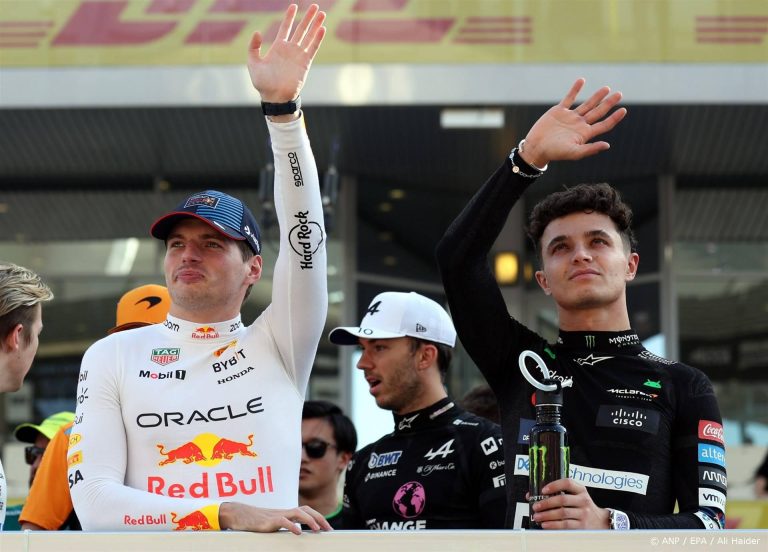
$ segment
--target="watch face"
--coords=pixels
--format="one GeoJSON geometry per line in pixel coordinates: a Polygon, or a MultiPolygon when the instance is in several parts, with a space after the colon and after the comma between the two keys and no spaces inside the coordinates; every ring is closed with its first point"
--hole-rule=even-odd
{"type": "Polygon", "coordinates": [[[628,517],[625,513],[621,512],[613,512],[613,524],[615,530],[628,530],[630,525],[628,517]]]}

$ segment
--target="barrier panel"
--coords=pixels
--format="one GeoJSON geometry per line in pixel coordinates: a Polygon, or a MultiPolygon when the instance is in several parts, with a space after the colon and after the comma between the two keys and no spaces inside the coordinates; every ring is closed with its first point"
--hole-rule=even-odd
{"type": "Polygon", "coordinates": [[[540,552],[563,551],[613,552],[706,550],[729,551],[765,551],[768,547],[768,530],[732,530],[724,531],[668,530],[656,531],[636,530],[625,532],[601,531],[449,531],[428,530],[392,532],[366,531],[339,531],[315,534],[307,533],[297,536],[286,532],[262,534],[229,531],[219,532],[165,532],[161,533],[139,532],[124,533],[52,532],[7,532],[0,534],[0,551],[5,552],[47,552],[67,550],[74,552],[120,552],[137,551],[188,552],[241,551],[288,552],[390,552],[394,550],[426,552],[473,552],[502,551],[540,552]]]}

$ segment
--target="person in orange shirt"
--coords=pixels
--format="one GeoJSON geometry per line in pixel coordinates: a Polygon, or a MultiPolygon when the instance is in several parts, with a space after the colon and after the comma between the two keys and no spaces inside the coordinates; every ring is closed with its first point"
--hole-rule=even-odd
{"type": "MultiPolygon", "coordinates": [[[[77,435],[70,434],[74,421],[60,428],[47,445],[19,519],[22,530],[60,530],[64,529],[77,530],[82,529],[74,511],[69,489],[78,482],[67,477],[67,452],[70,441],[77,440],[77,435]]],[[[170,304],[170,298],[166,287],[158,285],[144,285],[125,293],[117,304],[116,326],[108,330],[108,334],[162,322],[166,317],[170,304]]]]}

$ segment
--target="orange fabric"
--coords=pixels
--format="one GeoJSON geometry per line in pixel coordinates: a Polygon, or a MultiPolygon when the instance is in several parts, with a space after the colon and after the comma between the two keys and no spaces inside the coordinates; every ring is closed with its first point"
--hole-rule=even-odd
{"type": "Polygon", "coordinates": [[[108,331],[109,334],[150,324],[164,322],[170,306],[170,296],[166,287],[153,284],[138,287],[127,292],[122,296],[117,305],[116,316],[116,326],[108,331]]]}
{"type": "Polygon", "coordinates": [[[67,476],[67,453],[72,421],[59,430],[47,446],[40,465],[19,518],[19,523],[30,522],[49,530],[57,530],[62,526],[73,510],[73,506],[69,491],[69,484],[67,476]]]}

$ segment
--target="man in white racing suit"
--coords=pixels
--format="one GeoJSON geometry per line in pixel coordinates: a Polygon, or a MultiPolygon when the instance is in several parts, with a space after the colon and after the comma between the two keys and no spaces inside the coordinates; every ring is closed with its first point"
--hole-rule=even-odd
{"type": "Polygon", "coordinates": [[[300,111],[299,94],[324,35],[324,14],[313,4],[292,32],[297,6],[289,6],[270,51],[261,55],[261,33],[255,33],[250,43],[248,67],[254,87],[260,92],[274,154],[275,176],[275,207],[280,227],[280,250],[274,270],[272,302],[249,327],[241,323],[240,308],[252,285],[260,279],[262,266],[259,230],[248,208],[238,199],[212,189],[194,194],[155,222],[150,233],[166,243],[164,271],[172,302],[166,322],[109,336],[95,343],[84,355],[79,379],[76,416],[68,454],[68,477],[74,505],[84,530],[135,530],[230,529],[268,532],[284,528],[299,534],[298,522],[315,530],[331,528],[320,514],[308,507],[298,507],[298,478],[301,455],[301,414],[304,395],[327,310],[325,237],[317,171],[300,111]]]}

